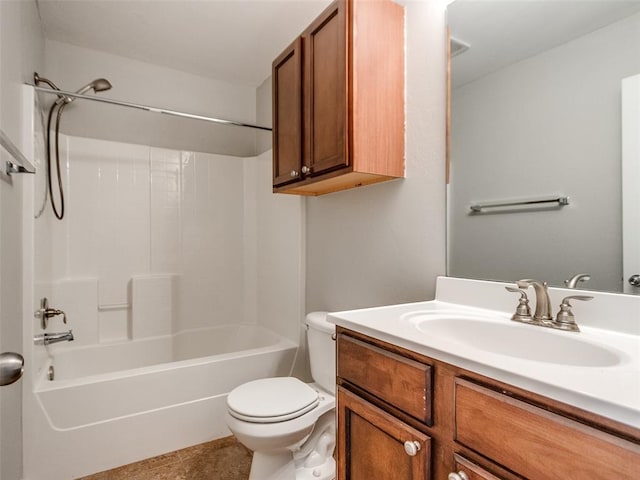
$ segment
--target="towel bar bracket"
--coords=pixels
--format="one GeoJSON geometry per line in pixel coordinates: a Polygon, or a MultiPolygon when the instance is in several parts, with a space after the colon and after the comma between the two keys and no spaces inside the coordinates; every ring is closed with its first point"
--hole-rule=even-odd
{"type": "Polygon", "coordinates": [[[35,171],[31,171],[23,166],[9,160],[5,161],[5,173],[8,175],[24,173],[31,174],[35,174],[35,171]]]}

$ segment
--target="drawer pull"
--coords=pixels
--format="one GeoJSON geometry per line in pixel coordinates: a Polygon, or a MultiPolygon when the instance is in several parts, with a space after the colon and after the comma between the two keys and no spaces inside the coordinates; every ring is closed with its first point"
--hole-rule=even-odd
{"type": "Polygon", "coordinates": [[[414,456],[419,452],[421,448],[421,444],[417,441],[406,441],[404,444],[404,448],[406,453],[410,456],[414,456]]]}
{"type": "Polygon", "coordinates": [[[448,476],[448,480],[470,480],[465,472],[461,470],[462,471],[456,472],[451,472],[448,476]]]}

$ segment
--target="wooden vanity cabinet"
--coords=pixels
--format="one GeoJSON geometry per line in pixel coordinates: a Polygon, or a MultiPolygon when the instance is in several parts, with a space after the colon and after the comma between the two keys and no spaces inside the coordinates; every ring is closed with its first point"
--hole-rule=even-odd
{"type": "Polygon", "coordinates": [[[421,450],[424,464],[418,478],[447,479],[450,473],[457,474],[456,480],[550,480],[575,478],[592,480],[637,479],[640,471],[640,430],[436,360],[343,328],[338,327],[337,344],[338,420],[338,480],[355,478],[404,480],[416,478],[414,471],[397,467],[404,452],[398,447],[400,440],[424,442],[429,447],[421,450]],[[392,460],[390,469],[385,469],[381,460],[383,452],[368,445],[361,449],[371,438],[377,438],[387,430],[393,431],[386,439],[392,460]],[[366,476],[357,476],[362,469],[366,476]]]}
{"type": "Polygon", "coordinates": [[[273,192],[306,195],[318,195],[383,181],[404,176],[404,9],[393,1],[339,0],[330,5],[273,63],[273,192]]]}

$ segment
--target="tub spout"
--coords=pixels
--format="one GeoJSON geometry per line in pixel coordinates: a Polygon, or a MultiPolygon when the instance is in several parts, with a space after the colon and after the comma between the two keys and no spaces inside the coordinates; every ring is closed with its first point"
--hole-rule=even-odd
{"type": "Polygon", "coordinates": [[[34,344],[39,345],[47,345],[61,342],[66,341],[73,341],[74,337],[71,329],[67,332],[51,333],[47,333],[41,334],[34,336],[34,344]]]}

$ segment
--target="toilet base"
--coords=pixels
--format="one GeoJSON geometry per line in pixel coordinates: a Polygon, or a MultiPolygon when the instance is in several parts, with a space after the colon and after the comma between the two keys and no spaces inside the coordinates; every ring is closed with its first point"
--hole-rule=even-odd
{"type": "Polygon", "coordinates": [[[324,464],[314,467],[299,467],[296,471],[295,480],[334,480],[336,477],[336,463],[334,458],[330,457],[324,464]]]}
{"type": "Polygon", "coordinates": [[[334,458],[330,457],[324,464],[313,467],[307,467],[301,466],[296,469],[293,454],[290,452],[279,454],[268,454],[255,452],[253,458],[250,471],[249,480],[331,480],[335,479],[336,469],[336,464],[334,458]]]}
{"type": "Polygon", "coordinates": [[[249,478],[249,480],[296,480],[295,464],[292,453],[288,452],[277,454],[269,454],[258,452],[254,452],[249,478]]]}
{"type": "Polygon", "coordinates": [[[319,417],[311,433],[303,440],[289,449],[267,452],[254,451],[249,480],[334,480],[336,473],[336,463],[333,456],[336,436],[335,410],[331,409],[319,417]]]}

